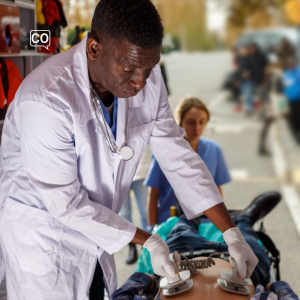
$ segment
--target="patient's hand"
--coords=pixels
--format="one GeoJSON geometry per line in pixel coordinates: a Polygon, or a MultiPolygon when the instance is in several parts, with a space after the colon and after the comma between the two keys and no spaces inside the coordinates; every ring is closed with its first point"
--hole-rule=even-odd
{"type": "Polygon", "coordinates": [[[156,282],[155,277],[156,276],[151,274],[145,273],[147,275],[152,279],[152,283],[148,290],[148,294],[149,292],[150,294],[155,292],[156,282]]]}
{"type": "Polygon", "coordinates": [[[272,283],[268,283],[265,288],[266,291],[270,291],[272,283]]]}
{"type": "MultiPolygon", "coordinates": [[[[222,277],[220,275],[220,270],[232,270],[230,263],[222,259],[214,258],[216,265],[210,268],[206,269],[197,270],[197,275],[192,277],[194,283],[192,288],[188,291],[171,297],[166,297],[162,296],[162,290],[159,296],[164,300],[192,300],[196,299],[203,300],[249,300],[254,295],[255,289],[254,285],[249,286],[250,292],[250,296],[245,296],[227,292],[221,289],[217,283],[217,279],[222,277]]],[[[204,259],[201,257],[197,259],[204,259]]]]}

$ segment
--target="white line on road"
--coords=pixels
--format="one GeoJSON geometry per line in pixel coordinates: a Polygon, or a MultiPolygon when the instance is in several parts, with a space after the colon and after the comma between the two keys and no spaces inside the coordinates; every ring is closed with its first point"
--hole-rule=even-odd
{"type": "Polygon", "coordinates": [[[249,174],[248,170],[244,169],[230,169],[230,176],[235,179],[246,179],[249,175],[249,174]]]}
{"type": "Polygon", "coordinates": [[[273,157],[273,163],[277,177],[279,177],[280,180],[285,181],[287,174],[288,169],[287,166],[283,150],[281,145],[279,141],[278,132],[276,131],[276,127],[274,126],[278,125],[275,123],[270,129],[270,140],[273,154],[272,159],[273,157]]]}
{"type": "Polygon", "coordinates": [[[298,194],[295,186],[291,184],[288,184],[288,169],[283,150],[281,145],[279,141],[278,133],[275,127],[277,124],[275,123],[272,127],[270,131],[270,137],[273,154],[273,163],[277,177],[283,182],[281,185],[282,196],[286,203],[298,233],[300,236],[300,198],[298,194]]]}
{"type": "Polygon", "coordinates": [[[283,184],[281,187],[282,194],[284,198],[289,210],[297,230],[300,235],[300,198],[294,185],[289,185],[283,184]]]}
{"type": "Polygon", "coordinates": [[[228,92],[226,91],[220,91],[222,92],[218,92],[213,99],[209,102],[207,106],[208,106],[209,109],[211,109],[216,106],[223,102],[225,102],[225,101],[229,96],[228,97],[228,92]]]}

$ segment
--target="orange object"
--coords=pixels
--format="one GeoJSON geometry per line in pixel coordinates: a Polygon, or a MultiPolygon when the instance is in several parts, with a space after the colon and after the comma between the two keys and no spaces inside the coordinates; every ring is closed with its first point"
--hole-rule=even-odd
{"type": "Polygon", "coordinates": [[[284,9],[288,19],[292,24],[296,25],[300,25],[300,0],[290,0],[286,2],[284,9]]]}
{"type": "MultiPolygon", "coordinates": [[[[7,59],[4,59],[7,68],[8,74],[8,81],[9,87],[8,91],[7,104],[7,109],[14,98],[15,94],[19,87],[22,81],[22,78],[17,67],[16,67],[15,63],[7,59]]],[[[3,70],[1,62],[0,65],[0,108],[4,110],[4,105],[5,99],[6,99],[2,82],[3,70]]]]}

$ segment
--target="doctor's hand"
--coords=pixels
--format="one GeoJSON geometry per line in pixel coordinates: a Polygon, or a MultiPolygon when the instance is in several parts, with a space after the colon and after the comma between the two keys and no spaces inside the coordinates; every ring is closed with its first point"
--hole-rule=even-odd
{"type": "Polygon", "coordinates": [[[165,241],[162,240],[160,236],[156,233],[149,238],[148,239],[144,244],[143,247],[147,249],[150,253],[151,261],[154,273],[160,276],[166,277],[168,273],[168,275],[174,277],[176,274],[175,270],[169,259],[169,257],[170,251],[168,246],[165,241]]]}
{"type": "MultiPolygon", "coordinates": [[[[225,231],[223,235],[225,241],[228,246],[228,250],[231,257],[236,261],[239,274],[242,279],[246,278],[250,278],[255,268],[258,263],[258,259],[248,244],[244,239],[241,232],[236,226],[225,231]]],[[[232,260],[231,263],[232,265],[232,260]]]]}

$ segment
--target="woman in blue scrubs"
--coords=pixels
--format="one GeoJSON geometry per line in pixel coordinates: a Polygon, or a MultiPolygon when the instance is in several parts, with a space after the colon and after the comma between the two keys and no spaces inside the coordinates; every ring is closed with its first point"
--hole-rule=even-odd
{"type": "MultiPolygon", "coordinates": [[[[206,106],[197,97],[188,97],[183,99],[177,107],[175,116],[179,125],[185,130],[185,138],[190,144],[194,151],[198,153],[208,168],[215,182],[219,189],[221,195],[223,195],[221,186],[231,180],[220,146],[212,140],[202,137],[202,135],[210,118],[210,114],[206,106]]],[[[170,206],[176,206],[175,194],[173,190],[155,158],[153,156],[148,175],[145,180],[144,184],[151,187],[149,195],[148,206],[148,221],[149,225],[161,224],[169,218],[170,214],[170,206]]]]}

